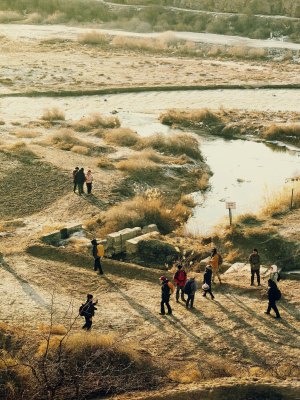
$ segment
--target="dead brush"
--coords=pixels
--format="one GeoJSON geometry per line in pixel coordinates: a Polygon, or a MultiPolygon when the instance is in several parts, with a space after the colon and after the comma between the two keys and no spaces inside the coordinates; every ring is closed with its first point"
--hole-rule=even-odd
{"type": "Polygon", "coordinates": [[[119,128],[120,126],[120,122],[118,118],[114,116],[104,116],[98,113],[93,113],[89,115],[89,116],[81,118],[80,120],[73,123],[73,128],[77,131],[81,132],[85,132],[89,131],[93,129],[105,128],[106,129],[119,128]]]}
{"type": "Polygon", "coordinates": [[[99,158],[98,162],[97,163],[97,167],[105,169],[111,170],[116,168],[114,164],[111,160],[106,157],[102,156],[104,157],[99,158]]]}
{"type": "Polygon", "coordinates": [[[109,35],[104,34],[100,32],[95,31],[91,31],[86,33],[85,33],[78,36],[78,42],[82,44],[89,45],[107,46],[110,42],[110,38],[109,35]]]}
{"type": "Polygon", "coordinates": [[[217,124],[222,122],[219,116],[214,112],[208,109],[191,110],[187,111],[175,109],[172,109],[160,115],[160,120],[163,124],[170,125],[179,124],[180,126],[187,127],[196,126],[202,123],[208,125],[213,124],[217,124]]]}
{"type": "Polygon", "coordinates": [[[21,129],[11,133],[12,134],[18,138],[35,138],[40,136],[43,134],[40,132],[28,129],[21,129]]]}
{"type": "Polygon", "coordinates": [[[60,121],[60,120],[64,121],[65,119],[65,114],[63,111],[56,107],[55,107],[45,110],[41,117],[42,120],[47,121],[51,121],[49,122],[56,121],[60,121]]]}
{"type": "Polygon", "coordinates": [[[300,145],[300,124],[273,124],[267,128],[263,134],[263,137],[267,140],[279,140],[285,142],[291,143],[296,145],[300,145]]]}
{"type": "Polygon", "coordinates": [[[128,174],[135,180],[156,180],[160,171],[161,167],[141,154],[130,157],[126,160],[121,161],[116,164],[116,168],[128,174]]]}
{"type": "Polygon", "coordinates": [[[128,128],[123,128],[119,127],[121,128],[110,129],[105,131],[104,135],[103,135],[106,142],[112,144],[114,144],[120,146],[131,147],[137,144],[140,138],[138,134],[130,129],[128,128]]]}

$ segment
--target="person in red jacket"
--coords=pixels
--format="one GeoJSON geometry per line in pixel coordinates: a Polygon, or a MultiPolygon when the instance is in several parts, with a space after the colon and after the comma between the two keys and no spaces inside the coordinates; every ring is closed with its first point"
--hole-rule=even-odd
{"type": "Polygon", "coordinates": [[[183,269],[182,265],[178,265],[177,270],[174,276],[174,282],[176,286],[176,302],[179,302],[179,297],[181,291],[181,300],[185,302],[184,293],[184,289],[187,279],[187,275],[185,271],[183,269]]]}

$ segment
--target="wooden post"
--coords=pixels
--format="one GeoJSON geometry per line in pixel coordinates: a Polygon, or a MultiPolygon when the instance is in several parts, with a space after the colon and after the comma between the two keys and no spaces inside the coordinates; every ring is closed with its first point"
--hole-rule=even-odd
{"type": "Polygon", "coordinates": [[[230,227],[232,224],[232,212],[230,207],[229,209],[229,215],[230,227]]]}
{"type": "Polygon", "coordinates": [[[293,206],[293,200],[294,188],[292,188],[291,195],[291,196],[290,210],[292,210],[293,206]]]}

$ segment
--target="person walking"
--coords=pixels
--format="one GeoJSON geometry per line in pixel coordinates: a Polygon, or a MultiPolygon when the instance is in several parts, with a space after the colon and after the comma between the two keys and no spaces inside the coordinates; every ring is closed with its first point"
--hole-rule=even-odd
{"type": "Polygon", "coordinates": [[[84,188],[83,190],[84,183],[86,179],[84,171],[84,168],[80,168],[75,177],[75,180],[78,186],[78,190],[80,197],[84,192],[84,188]]]}
{"type": "Polygon", "coordinates": [[[190,303],[190,308],[193,309],[194,307],[194,302],[195,294],[197,290],[197,284],[194,277],[192,277],[187,280],[187,281],[184,288],[184,292],[188,295],[186,302],[186,308],[188,309],[190,303]]]}
{"type": "Polygon", "coordinates": [[[104,274],[103,271],[101,263],[101,259],[104,255],[104,247],[102,244],[98,244],[96,239],[94,239],[91,241],[92,247],[92,254],[94,258],[94,269],[95,271],[99,270],[99,274],[102,275],[104,274]]]}
{"type": "Polygon", "coordinates": [[[161,302],[161,310],[160,315],[165,315],[165,304],[166,306],[168,311],[168,315],[172,315],[172,309],[169,303],[171,294],[173,293],[174,289],[173,285],[169,281],[165,276],[161,276],[160,278],[161,282],[161,289],[162,293],[161,302]]]}
{"type": "Polygon", "coordinates": [[[73,173],[73,182],[74,186],[73,190],[75,194],[77,188],[76,175],[78,173],[79,169],[79,167],[75,167],[75,170],[74,168],[72,175],[73,173]]]}
{"type": "Polygon", "coordinates": [[[92,189],[93,176],[91,170],[88,170],[88,171],[86,175],[86,179],[87,193],[91,195],[92,189]]]}
{"type": "Polygon", "coordinates": [[[212,277],[212,266],[208,264],[205,269],[205,273],[204,273],[202,289],[203,289],[203,297],[206,297],[206,294],[209,293],[211,297],[211,299],[214,299],[214,296],[211,289],[212,277]]]}
{"type": "Polygon", "coordinates": [[[79,315],[84,317],[85,319],[85,323],[82,328],[88,331],[91,329],[92,325],[92,320],[95,313],[95,310],[97,310],[96,306],[98,302],[98,300],[97,299],[94,303],[93,299],[93,295],[91,294],[87,294],[87,299],[85,303],[80,306],[79,311],[79,315]]]}
{"type": "Polygon", "coordinates": [[[260,286],[260,257],[256,248],[254,248],[252,253],[250,254],[249,258],[248,262],[249,260],[251,271],[251,286],[254,286],[254,279],[256,274],[257,280],[257,285],[260,286]]]}
{"type": "Polygon", "coordinates": [[[185,302],[184,293],[184,289],[187,279],[187,275],[183,268],[184,267],[180,264],[176,267],[178,268],[175,274],[173,279],[176,286],[176,302],[179,302],[179,297],[181,293],[181,300],[185,302]]]}
{"type": "Polygon", "coordinates": [[[269,279],[268,282],[268,288],[269,286],[268,293],[268,299],[269,301],[267,311],[266,310],[265,314],[269,315],[272,308],[274,311],[277,319],[281,318],[279,311],[276,305],[276,301],[280,300],[281,296],[281,293],[276,284],[273,280],[269,279]]]}
{"type": "Polygon", "coordinates": [[[209,264],[211,265],[213,274],[212,281],[214,284],[215,282],[215,276],[217,276],[220,284],[222,283],[219,271],[220,267],[222,264],[223,260],[220,254],[219,255],[216,248],[213,248],[211,252],[209,264]]]}

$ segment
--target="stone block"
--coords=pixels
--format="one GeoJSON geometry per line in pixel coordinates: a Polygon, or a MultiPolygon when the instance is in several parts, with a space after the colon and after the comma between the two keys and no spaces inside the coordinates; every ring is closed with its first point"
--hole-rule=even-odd
{"type": "Polygon", "coordinates": [[[134,238],[126,241],[126,252],[132,254],[137,252],[138,250],[138,243],[143,240],[148,240],[158,235],[158,232],[152,232],[134,238]]]}
{"type": "Polygon", "coordinates": [[[55,231],[48,234],[46,235],[41,238],[42,241],[48,244],[53,244],[58,243],[61,239],[61,232],[59,231],[55,231]]]}
{"type": "Polygon", "coordinates": [[[69,226],[66,227],[68,231],[68,234],[69,236],[73,234],[82,230],[83,230],[83,228],[81,224],[77,225],[69,226]]]}
{"type": "Polygon", "coordinates": [[[108,246],[111,247],[116,243],[121,244],[121,237],[119,232],[116,232],[112,233],[108,235],[107,235],[106,239],[107,239],[108,246]]]}
{"type": "Polygon", "coordinates": [[[156,224],[150,224],[150,225],[143,227],[142,232],[144,234],[152,232],[159,232],[159,231],[156,224]]]}

